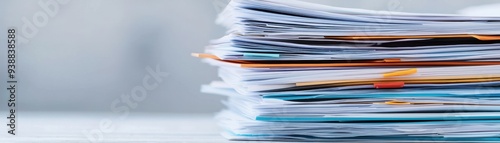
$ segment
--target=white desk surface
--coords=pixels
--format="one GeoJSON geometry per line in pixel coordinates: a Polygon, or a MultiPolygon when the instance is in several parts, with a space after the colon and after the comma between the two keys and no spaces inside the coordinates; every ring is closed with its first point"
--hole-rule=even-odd
{"type": "MultiPolygon", "coordinates": [[[[146,114],[132,113],[122,119],[118,116],[122,114],[102,113],[80,113],[58,112],[46,113],[48,112],[20,112],[17,116],[17,136],[7,135],[7,113],[0,111],[0,121],[3,125],[0,126],[0,143],[103,143],[229,143],[252,142],[250,141],[230,141],[224,138],[220,135],[221,129],[217,126],[212,114],[146,114]],[[108,131],[105,125],[102,131],[99,123],[111,123],[113,129],[108,131]],[[91,133],[91,137],[87,136],[91,133]]],[[[396,141],[369,141],[375,143],[398,142],[396,141]]]]}
{"type": "Polygon", "coordinates": [[[220,131],[216,124],[212,114],[196,115],[179,115],[167,114],[163,115],[159,113],[153,114],[144,114],[132,113],[123,118],[117,118],[122,114],[82,113],[76,113],[58,112],[48,113],[44,112],[40,113],[30,112],[29,113],[21,112],[17,115],[17,136],[7,134],[6,117],[8,113],[2,112],[0,120],[3,125],[0,128],[0,143],[22,142],[31,143],[31,142],[48,143],[62,143],[75,142],[90,143],[95,142],[110,143],[139,142],[143,143],[147,142],[188,143],[212,143],[231,142],[219,135],[220,131]],[[112,128],[108,131],[103,125],[105,133],[97,133],[102,132],[99,128],[101,122],[104,123],[112,123],[112,128]],[[87,137],[90,131],[93,133],[91,138],[87,137]]]}

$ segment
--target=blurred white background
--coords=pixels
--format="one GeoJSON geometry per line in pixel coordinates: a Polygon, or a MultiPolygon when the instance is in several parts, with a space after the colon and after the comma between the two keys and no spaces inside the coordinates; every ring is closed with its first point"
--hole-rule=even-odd
{"type": "MultiPolygon", "coordinates": [[[[158,87],[148,92],[146,99],[137,103],[137,107],[130,111],[135,112],[186,113],[210,113],[218,111],[222,106],[220,96],[203,94],[199,92],[201,85],[217,79],[216,69],[189,55],[193,52],[201,52],[209,40],[223,36],[226,29],[213,23],[217,14],[229,0],[73,0],[65,4],[59,4],[58,10],[53,16],[49,16],[46,24],[37,28],[37,32],[18,48],[18,71],[19,83],[17,100],[19,112],[28,111],[70,111],[79,112],[83,111],[110,112],[113,101],[120,100],[123,94],[130,95],[133,88],[142,84],[142,79],[148,74],[146,67],[154,68],[158,65],[162,71],[170,73],[158,87]]],[[[308,1],[336,6],[391,11],[438,13],[455,13],[466,7],[491,4],[499,1],[495,0],[357,0],[308,0],[308,1]]],[[[39,12],[44,10],[38,2],[51,2],[51,0],[27,0],[21,1],[5,0],[0,2],[0,31],[5,31],[9,27],[22,28],[25,17],[29,22],[39,12]]],[[[1,89],[5,89],[6,74],[5,68],[1,68],[1,89]]],[[[7,103],[6,90],[1,90],[0,103],[7,103]]],[[[6,48],[0,48],[0,59],[6,59],[6,48]]],[[[479,8],[460,11],[464,13],[472,13],[479,8]]],[[[6,66],[6,60],[0,60],[0,68],[6,66]]],[[[500,13],[496,8],[490,8],[492,13],[500,13]]],[[[0,40],[0,46],[7,45],[4,40],[0,40]]],[[[6,39],[6,33],[0,35],[1,39],[6,39]]],[[[0,111],[6,109],[1,105],[0,111]]]]}

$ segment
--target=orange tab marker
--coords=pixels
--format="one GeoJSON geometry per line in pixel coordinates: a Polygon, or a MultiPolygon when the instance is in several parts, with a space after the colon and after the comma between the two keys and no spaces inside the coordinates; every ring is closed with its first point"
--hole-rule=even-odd
{"type": "Polygon", "coordinates": [[[378,82],[373,84],[376,89],[393,89],[400,88],[404,87],[405,83],[403,82],[378,82]]]}
{"type": "Polygon", "coordinates": [[[398,59],[395,58],[391,59],[385,59],[382,61],[390,63],[397,62],[401,62],[401,59],[398,59]]]}
{"type": "Polygon", "coordinates": [[[480,40],[484,41],[493,40],[500,40],[500,36],[496,35],[472,35],[472,37],[473,37],[480,40]]]}
{"type": "Polygon", "coordinates": [[[404,76],[414,74],[418,71],[417,70],[416,68],[411,68],[413,69],[401,70],[396,71],[383,74],[383,77],[389,77],[400,76],[404,76]]]}
{"type": "Polygon", "coordinates": [[[408,105],[412,104],[412,103],[404,101],[394,100],[390,100],[392,101],[386,101],[385,104],[392,105],[408,105]]]}
{"type": "Polygon", "coordinates": [[[220,58],[216,56],[211,54],[201,53],[192,53],[191,55],[195,57],[202,58],[208,58],[213,59],[220,60],[220,58]]]}

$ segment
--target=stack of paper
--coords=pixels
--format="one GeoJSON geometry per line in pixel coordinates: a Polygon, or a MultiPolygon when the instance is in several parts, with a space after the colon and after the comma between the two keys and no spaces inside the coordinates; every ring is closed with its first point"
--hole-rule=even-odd
{"type": "Polygon", "coordinates": [[[233,0],[220,15],[218,22],[229,28],[227,36],[212,42],[206,49],[205,53],[193,54],[210,64],[219,67],[219,77],[223,80],[214,82],[201,88],[204,92],[224,95],[230,97],[224,103],[228,109],[219,113],[220,125],[225,129],[224,136],[233,140],[275,140],[320,141],[386,140],[403,141],[500,141],[500,27],[500,17],[470,17],[455,15],[424,14],[374,11],[332,7],[290,0],[285,1],[271,0],[233,0]]]}

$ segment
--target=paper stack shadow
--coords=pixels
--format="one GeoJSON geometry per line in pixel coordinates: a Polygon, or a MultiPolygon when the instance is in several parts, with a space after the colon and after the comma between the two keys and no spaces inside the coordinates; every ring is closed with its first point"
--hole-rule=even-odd
{"type": "Polygon", "coordinates": [[[292,0],[283,1],[273,0],[232,0],[216,21],[228,28],[227,35],[210,43],[206,48],[204,53],[194,53],[193,56],[201,58],[206,62],[219,68],[219,76],[223,81],[216,81],[202,87],[203,92],[228,96],[228,100],[223,102],[228,108],[218,114],[219,124],[225,131],[222,135],[231,140],[302,141],[438,141],[500,141],[500,17],[477,17],[454,15],[383,12],[333,7],[292,0]]]}

